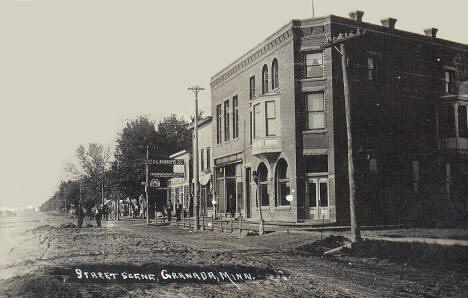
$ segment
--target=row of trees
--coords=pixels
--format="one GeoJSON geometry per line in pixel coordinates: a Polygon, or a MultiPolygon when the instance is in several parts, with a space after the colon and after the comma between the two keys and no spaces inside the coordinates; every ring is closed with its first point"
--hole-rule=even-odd
{"type": "Polygon", "coordinates": [[[96,203],[100,203],[103,197],[107,199],[120,199],[130,197],[134,198],[144,191],[141,182],[145,180],[144,161],[146,157],[146,151],[148,147],[150,158],[156,157],[166,157],[177,151],[190,149],[192,145],[191,133],[187,128],[189,122],[172,114],[158,123],[145,116],[140,116],[133,120],[130,120],[119,134],[113,154],[113,160],[110,150],[101,144],[93,143],[79,146],[76,151],[77,163],[67,163],[64,167],[70,178],[62,181],[54,195],[40,207],[42,211],[57,210],[68,210],[72,205],[81,202],[86,209],[90,210],[96,203]]]}

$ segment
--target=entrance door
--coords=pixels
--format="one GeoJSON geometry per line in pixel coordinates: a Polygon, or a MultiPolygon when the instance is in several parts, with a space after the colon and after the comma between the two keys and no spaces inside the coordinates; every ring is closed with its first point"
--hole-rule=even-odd
{"type": "Polygon", "coordinates": [[[246,212],[246,217],[249,218],[251,217],[251,176],[251,168],[247,168],[246,171],[246,212]]]}
{"type": "Polygon", "coordinates": [[[229,214],[234,215],[236,211],[236,182],[235,178],[226,178],[226,188],[227,204],[226,213],[231,213],[229,214]]]}
{"type": "Polygon", "coordinates": [[[309,212],[309,219],[329,219],[328,200],[328,177],[309,177],[307,182],[307,186],[306,193],[308,198],[309,212]]]}

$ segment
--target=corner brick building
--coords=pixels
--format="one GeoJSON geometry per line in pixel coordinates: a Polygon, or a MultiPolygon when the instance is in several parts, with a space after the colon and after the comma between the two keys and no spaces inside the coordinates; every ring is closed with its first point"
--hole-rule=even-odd
{"type": "Polygon", "coordinates": [[[323,48],[328,40],[339,35],[366,31],[363,36],[346,42],[348,72],[350,83],[352,128],[358,213],[361,224],[401,222],[418,218],[455,218],[463,220],[468,200],[468,45],[437,39],[437,29],[429,28],[423,35],[395,29],[396,19],[383,19],[380,26],[362,21],[363,11],[354,11],[348,19],[332,15],[315,19],[293,20],[211,78],[213,180],[217,212],[258,219],[260,205],[266,221],[349,223],[349,199],[346,134],[341,56],[335,47],[323,48]]]}

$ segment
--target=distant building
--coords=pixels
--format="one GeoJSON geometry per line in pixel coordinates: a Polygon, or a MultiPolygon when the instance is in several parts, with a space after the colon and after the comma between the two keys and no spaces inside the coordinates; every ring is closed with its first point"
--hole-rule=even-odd
{"type": "MultiPolygon", "coordinates": [[[[212,169],[213,163],[211,151],[212,145],[211,126],[212,118],[209,116],[199,120],[198,126],[199,138],[199,174],[200,196],[200,213],[208,216],[213,214],[213,206],[212,202],[213,198],[212,175],[212,169]]],[[[174,204],[178,201],[183,203],[184,208],[189,214],[193,214],[193,185],[194,181],[193,168],[193,152],[183,151],[173,154],[168,158],[175,159],[183,159],[185,162],[184,166],[178,165],[174,166],[174,173],[184,172],[184,178],[173,178],[169,180],[170,192],[170,196],[174,204]]],[[[188,127],[192,132],[193,138],[193,124],[188,127]]]]}
{"type": "Polygon", "coordinates": [[[349,201],[346,130],[341,59],[340,53],[334,47],[323,49],[328,40],[339,35],[365,30],[366,34],[361,38],[346,42],[347,61],[351,95],[352,129],[359,217],[362,223],[385,223],[409,219],[419,212],[422,217],[440,217],[439,210],[460,216],[466,215],[468,196],[468,45],[437,38],[435,28],[427,29],[423,35],[395,29],[396,20],[391,18],[383,19],[381,26],[362,21],[363,11],[350,12],[350,19],[332,15],[315,19],[293,20],[211,78],[211,97],[213,121],[212,132],[213,176],[218,212],[229,214],[234,209],[237,217],[259,218],[259,204],[265,221],[349,223],[349,201]]]}
{"type": "MultiPolygon", "coordinates": [[[[199,164],[199,174],[200,196],[200,213],[208,216],[213,214],[213,196],[212,173],[213,162],[212,157],[212,116],[208,116],[198,121],[198,138],[199,156],[198,160],[199,164]]],[[[194,137],[193,129],[193,125],[188,127],[192,130],[192,134],[194,137]]],[[[196,183],[193,180],[192,183],[196,183]]]]}
{"type": "Polygon", "coordinates": [[[177,159],[184,160],[184,165],[173,165],[173,173],[184,173],[184,177],[172,178],[168,180],[168,186],[169,188],[168,195],[174,206],[178,203],[182,204],[185,211],[189,213],[192,207],[191,193],[190,182],[192,173],[191,158],[191,153],[185,150],[178,152],[173,154],[168,157],[171,159],[177,159]]]}

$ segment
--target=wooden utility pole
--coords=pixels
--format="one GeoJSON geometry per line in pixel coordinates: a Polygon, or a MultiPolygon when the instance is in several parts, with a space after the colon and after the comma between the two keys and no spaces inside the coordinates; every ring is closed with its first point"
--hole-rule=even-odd
{"type": "Polygon", "coordinates": [[[312,4],[312,15],[314,19],[315,17],[315,0],[311,0],[312,4]]]}
{"type": "MultiPolygon", "coordinates": [[[[149,158],[149,145],[147,145],[146,150],[146,172],[145,186],[146,202],[146,222],[149,223],[150,223],[149,216],[149,166],[148,162],[149,158]]],[[[133,202],[130,203],[133,204],[133,202]]]]}
{"type": "Polygon", "coordinates": [[[351,121],[350,92],[347,65],[347,58],[346,54],[345,41],[361,37],[365,32],[358,31],[356,34],[348,34],[344,37],[342,33],[336,38],[329,42],[324,48],[332,46],[340,53],[341,57],[343,77],[344,99],[345,103],[346,127],[347,135],[347,145],[348,167],[349,190],[350,212],[352,242],[357,243],[361,242],[361,237],[360,230],[356,214],[356,197],[354,175],[354,166],[352,142],[351,121]],[[340,46],[340,51],[335,47],[338,43],[340,46]]]}
{"type": "Polygon", "coordinates": [[[199,184],[199,176],[198,153],[198,92],[206,89],[197,85],[196,86],[187,88],[187,90],[193,91],[195,95],[195,107],[194,130],[194,137],[193,152],[194,158],[193,156],[194,166],[194,205],[195,219],[194,230],[198,230],[199,226],[199,184]]]}

